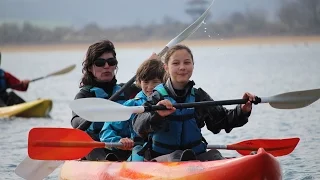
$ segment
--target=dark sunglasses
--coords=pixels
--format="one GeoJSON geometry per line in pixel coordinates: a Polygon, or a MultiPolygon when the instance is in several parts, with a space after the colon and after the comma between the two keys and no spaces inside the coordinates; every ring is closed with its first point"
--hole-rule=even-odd
{"type": "Polygon", "coordinates": [[[116,58],[109,58],[107,59],[99,58],[94,61],[94,65],[98,67],[102,67],[105,66],[105,63],[108,63],[109,66],[114,66],[118,64],[118,62],[116,58]]]}

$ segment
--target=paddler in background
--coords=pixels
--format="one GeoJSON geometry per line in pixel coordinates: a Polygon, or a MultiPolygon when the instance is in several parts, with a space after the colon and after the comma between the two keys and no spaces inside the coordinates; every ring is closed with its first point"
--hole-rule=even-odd
{"type": "MultiPolygon", "coordinates": [[[[86,56],[82,64],[83,68],[82,69],[83,76],[80,83],[80,90],[75,97],[75,99],[92,97],[103,98],[107,99],[122,87],[118,84],[115,76],[118,65],[118,61],[116,57],[116,53],[114,45],[110,40],[104,40],[90,45],[87,51],[86,56]]],[[[105,122],[97,122],[89,123],[89,127],[82,126],[87,121],[73,112],[73,116],[71,120],[71,124],[73,128],[77,128],[87,132],[94,140],[99,141],[99,134],[105,122]]],[[[133,84],[130,88],[119,96],[117,102],[121,104],[127,100],[133,98],[141,90],[133,84]]],[[[106,156],[106,150],[103,148],[95,149],[85,157],[88,160],[104,160],[106,156]]]]}
{"type": "MultiPolygon", "coordinates": [[[[106,160],[112,161],[116,161],[120,160],[122,161],[126,160],[131,161],[143,161],[144,157],[137,154],[143,146],[139,145],[134,146],[134,143],[139,143],[143,144],[148,139],[144,140],[141,138],[133,131],[132,124],[132,119],[134,116],[133,114],[128,121],[110,122],[105,122],[103,127],[100,133],[100,142],[112,143],[120,142],[125,146],[122,148],[112,148],[109,153],[106,157],[106,160]]],[[[160,59],[154,53],[150,58],[146,60],[141,64],[137,70],[136,75],[136,83],[142,90],[136,95],[134,99],[131,99],[125,102],[123,105],[128,106],[140,106],[146,102],[148,96],[150,96],[153,92],[154,87],[162,83],[165,74],[164,65],[160,59]]]]}
{"type": "Polygon", "coordinates": [[[252,109],[252,105],[250,101],[254,100],[255,96],[249,93],[243,94],[243,99],[249,99],[246,104],[237,106],[233,109],[229,110],[221,106],[208,106],[196,108],[187,108],[177,110],[171,105],[177,103],[187,103],[203,101],[212,101],[212,99],[205,91],[200,88],[194,88],[195,83],[190,80],[194,67],[194,60],[192,52],[187,46],[181,45],[176,45],[169,49],[165,57],[165,69],[168,75],[168,78],[165,84],[161,84],[155,87],[153,94],[148,99],[147,103],[154,105],[165,105],[169,110],[160,110],[153,112],[146,112],[136,115],[133,121],[133,128],[137,134],[144,138],[151,137],[143,150],[138,154],[143,154],[146,160],[162,162],[173,161],[182,161],[195,160],[206,161],[224,159],[218,150],[211,150],[207,151],[207,143],[201,132],[201,128],[206,125],[208,130],[216,134],[224,129],[228,133],[234,128],[243,126],[247,123],[252,109]]]}
{"type": "MultiPolygon", "coordinates": [[[[25,101],[13,92],[14,91],[7,92],[7,89],[12,89],[20,91],[27,91],[29,84],[30,80],[26,79],[27,80],[20,80],[11,74],[12,73],[7,72],[1,68],[0,69],[0,107],[8,106],[16,104],[24,103],[25,101]]],[[[0,53],[0,64],[1,62],[1,51],[0,53]]]]}

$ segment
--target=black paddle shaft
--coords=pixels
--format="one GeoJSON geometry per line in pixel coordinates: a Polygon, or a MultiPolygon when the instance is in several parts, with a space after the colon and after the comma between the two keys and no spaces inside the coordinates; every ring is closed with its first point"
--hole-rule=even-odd
{"type": "MultiPolygon", "coordinates": [[[[205,101],[190,103],[183,103],[173,104],[173,108],[174,107],[177,109],[189,108],[207,106],[211,106],[226,105],[245,104],[248,102],[248,99],[234,99],[236,100],[231,100],[213,101],[205,101]]],[[[150,111],[163,110],[167,110],[167,108],[165,106],[161,105],[152,105],[150,106],[144,106],[145,111],[150,111]]],[[[261,102],[261,98],[257,97],[256,96],[254,101],[250,101],[252,102],[250,103],[257,104],[261,102]]]]}

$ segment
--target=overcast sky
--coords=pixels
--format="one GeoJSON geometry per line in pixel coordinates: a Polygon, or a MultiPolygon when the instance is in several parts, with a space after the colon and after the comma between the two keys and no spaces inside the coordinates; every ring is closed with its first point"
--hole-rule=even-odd
{"type": "MultiPolygon", "coordinates": [[[[168,16],[180,21],[187,22],[191,22],[191,17],[185,13],[185,9],[188,7],[186,2],[190,0],[0,0],[0,23],[6,21],[22,22],[23,21],[38,22],[45,24],[53,24],[70,25],[76,27],[81,27],[90,22],[95,22],[104,27],[116,27],[126,25],[139,24],[144,25],[153,22],[157,23],[162,22],[164,16],[168,16]]],[[[218,21],[226,17],[231,13],[237,11],[244,11],[252,9],[262,9],[268,12],[268,16],[272,16],[279,7],[282,0],[215,0],[214,4],[211,10],[212,14],[212,20],[218,21]]]]}

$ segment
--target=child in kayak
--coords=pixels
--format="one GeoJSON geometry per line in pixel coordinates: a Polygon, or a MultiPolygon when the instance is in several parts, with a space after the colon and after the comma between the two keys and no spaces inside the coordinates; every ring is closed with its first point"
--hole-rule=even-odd
{"type": "MultiPolygon", "coordinates": [[[[138,145],[134,147],[134,143],[141,143],[141,144],[145,141],[139,137],[132,129],[132,121],[130,118],[128,121],[110,122],[105,122],[103,127],[100,133],[100,141],[108,143],[113,142],[119,142],[123,144],[123,148],[111,148],[109,152],[111,152],[106,156],[106,160],[114,161],[119,160],[138,161],[143,161],[143,156],[136,155],[136,152],[140,150],[142,146],[138,145]],[[128,159],[129,155],[131,157],[128,159]]],[[[137,94],[135,98],[127,101],[122,105],[131,106],[139,106],[146,102],[147,96],[151,95],[153,91],[154,87],[163,82],[164,74],[165,74],[164,65],[155,54],[147,60],[143,62],[137,70],[136,75],[136,79],[137,85],[141,87],[142,90],[137,94]]]]}
{"type": "Polygon", "coordinates": [[[165,67],[168,77],[166,82],[155,87],[153,94],[149,97],[147,103],[154,105],[164,105],[168,110],[160,110],[152,112],[145,112],[137,115],[133,120],[133,128],[136,133],[143,138],[150,137],[145,149],[139,153],[144,155],[145,159],[159,162],[170,161],[177,161],[194,160],[207,161],[221,159],[223,158],[219,151],[215,150],[206,151],[207,144],[201,133],[201,128],[206,125],[208,130],[216,134],[223,129],[228,133],[234,128],[242,126],[247,123],[251,112],[252,106],[250,101],[254,100],[254,95],[247,93],[243,94],[243,99],[248,99],[247,103],[243,105],[239,105],[233,109],[229,110],[221,106],[206,106],[194,108],[175,109],[172,104],[179,103],[184,103],[204,101],[212,101],[212,99],[205,91],[200,88],[197,89],[193,87],[195,83],[189,79],[192,75],[194,66],[194,60],[192,52],[187,46],[181,45],[176,45],[168,50],[165,59],[165,67]]]}

